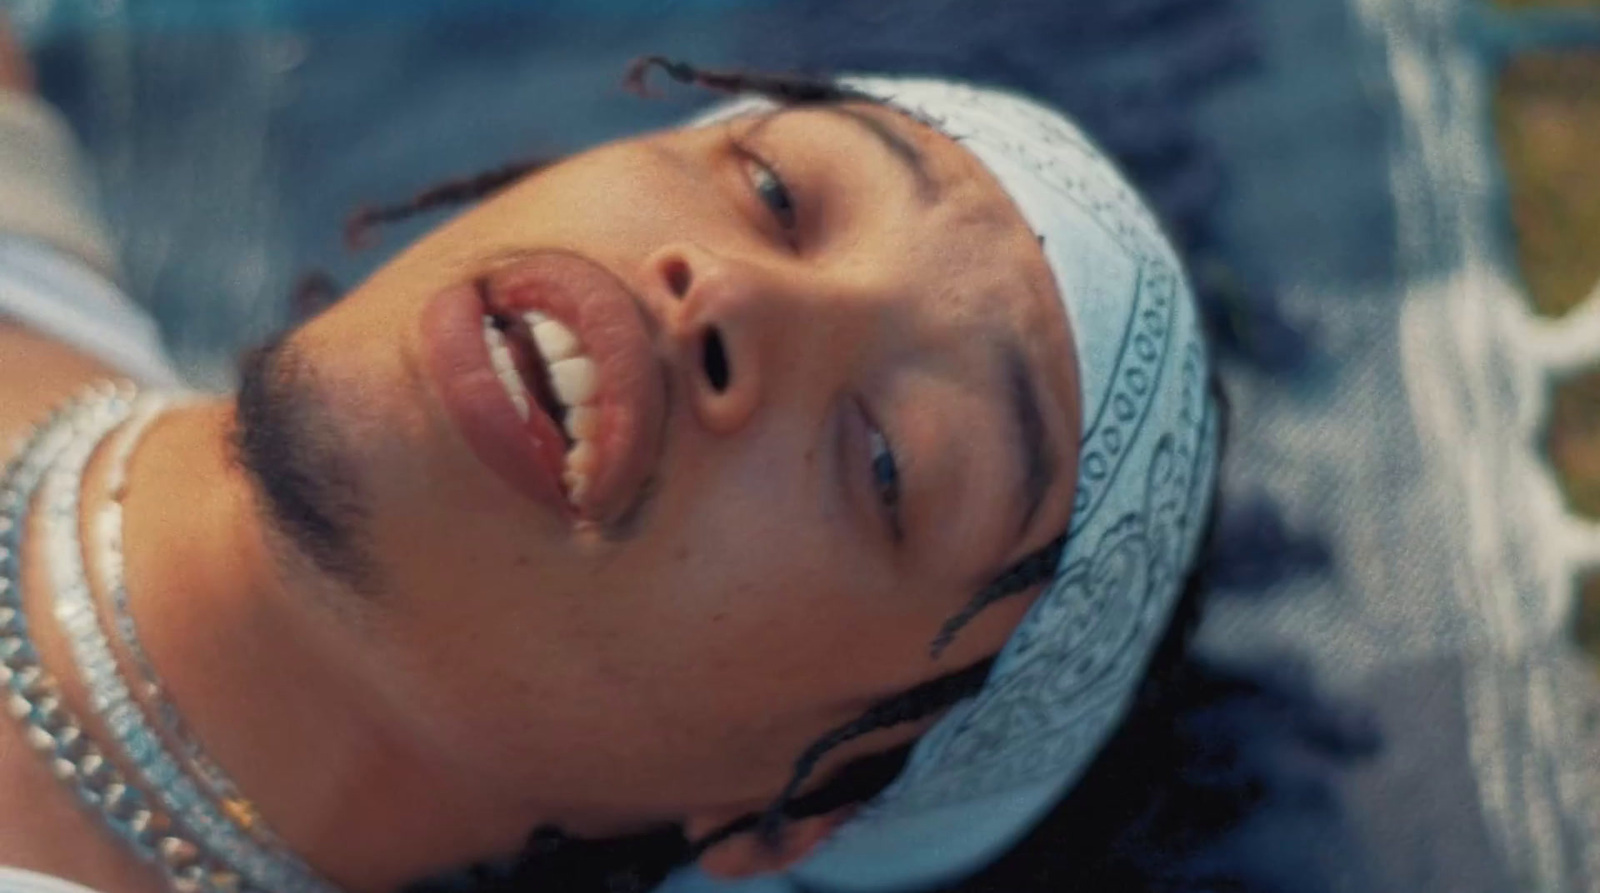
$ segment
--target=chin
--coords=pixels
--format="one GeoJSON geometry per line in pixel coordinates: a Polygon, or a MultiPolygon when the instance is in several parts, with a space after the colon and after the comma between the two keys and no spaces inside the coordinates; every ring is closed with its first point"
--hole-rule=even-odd
{"type": "Polygon", "coordinates": [[[358,589],[369,589],[375,584],[365,535],[371,506],[363,478],[370,465],[355,447],[364,439],[349,423],[360,416],[347,410],[366,401],[364,389],[332,386],[313,346],[297,332],[282,335],[247,353],[240,363],[240,384],[236,399],[235,449],[238,461],[251,480],[265,522],[289,545],[306,557],[324,573],[358,589]]]}

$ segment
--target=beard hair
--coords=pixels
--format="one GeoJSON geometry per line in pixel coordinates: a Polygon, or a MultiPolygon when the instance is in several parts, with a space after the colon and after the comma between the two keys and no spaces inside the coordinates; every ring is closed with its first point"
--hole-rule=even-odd
{"type": "Polygon", "coordinates": [[[322,574],[359,592],[375,591],[375,575],[364,533],[369,513],[358,475],[335,422],[335,409],[320,391],[311,365],[287,332],[245,354],[240,363],[240,385],[236,398],[234,444],[236,459],[251,481],[259,508],[270,531],[297,555],[308,559],[322,574]]]}

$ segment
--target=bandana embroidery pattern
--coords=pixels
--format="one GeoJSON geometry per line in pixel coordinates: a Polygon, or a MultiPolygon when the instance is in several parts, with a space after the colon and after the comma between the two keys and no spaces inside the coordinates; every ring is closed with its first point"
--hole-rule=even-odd
{"type": "Polygon", "coordinates": [[[1215,417],[1205,404],[1201,345],[1191,340],[1185,350],[1186,418],[1196,421],[1190,441],[1181,444],[1170,434],[1163,436],[1144,471],[1144,506],[1141,512],[1125,514],[1105,530],[1091,555],[1068,563],[1013,637],[1002,658],[1008,665],[957,722],[926,737],[915,761],[871,809],[875,817],[947,806],[1039,781],[1099,746],[1082,731],[1102,728],[1119,716],[1171,608],[1189,555],[1184,545],[1197,535],[1195,505],[1204,501],[1216,452],[1215,417]]]}
{"type": "MultiPolygon", "coordinates": [[[[1124,710],[1179,592],[1198,540],[1216,461],[1216,418],[1206,387],[1207,361],[1192,302],[1157,223],[1110,163],[1069,121],[1029,101],[956,83],[858,80],[849,83],[953,135],[990,167],[1037,231],[1053,237],[1052,223],[1064,216],[1099,231],[1131,268],[1131,281],[1093,283],[1106,297],[1098,302],[1064,293],[1080,351],[1108,342],[1117,346],[1103,378],[1085,363],[1085,418],[1070,536],[1055,579],[1008,642],[984,691],[948,715],[920,742],[908,767],[890,788],[838,835],[840,842],[900,815],[956,805],[1083,770],[1124,710]],[[1102,312],[1116,301],[1126,312],[1102,312]]],[[[1065,293],[1076,256],[1070,239],[1049,238],[1043,248],[1065,293]]]]}
{"type": "MultiPolygon", "coordinates": [[[[1072,519],[1055,577],[1009,639],[981,692],[950,710],[918,743],[906,767],[887,790],[844,825],[796,873],[819,885],[861,890],[929,884],[979,860],[1017,833],[1082,773],[1125,713],[1198,549],[1218,462],[1218,414],[1209,389],[1209,362],[1194,302],[1178,260],[1156,221],[1111,162],[1070,122],[1043,106],[1008,93],[928,79],[844,78],[842,84],[873,97],[956,140],[989,168],[1038,238],[1065,305],[1078,355],[1084,419],[1072,519]]],[[[744,97],[712,110],[700,125],[772,106],[768,100],[744,97]]]]}

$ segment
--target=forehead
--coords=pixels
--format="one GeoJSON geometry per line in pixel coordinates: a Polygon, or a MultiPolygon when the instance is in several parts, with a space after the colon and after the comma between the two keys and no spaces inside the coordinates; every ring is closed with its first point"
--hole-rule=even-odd
{"type": "Polygon", "coordinates": [[[851,221],[862,225],[844,235],[859,262],[869,258],[878,276],[898,279],[942,310],[993,321],[1004,319],[1024,328],[1065,329],[1067,323],[1055,283],[1038,240],[1007,193],[986,166],[956,140],[894,107],[866,100],[818,105],[754,108],[702,128],[709,135],[735,134],[773,144],[783,155],[772,160],[793,190],[816,192],[814,178],[836,188],[825,197],[835,203],[843,192],[851,221]]]}
{"type": "Polygon", "coordinates": [[[864,102],[846,104],[847,111],[878,121],[912,142],[919,151],[930,178],[938,184],[937,201],[912,224],[940,255],[958,263],[961,270],[974,279],[992,284],[997,293],[1015,292],[1005,304],[1025,327],[1056,321],[1063,330],[1066,325],[1062,302],[1038,239],[1008,194],[985,164],[953,138],[897,109],[884,105],[864,102]]]}
{"type": "Polygon", "coordinates": [[[915,199],[902,189],[898,206],[880,217],[894,233],[888,240],[899,250],[876,261],[914,281],[918,298],[953,312],[961,322],[993,328],[997,323],[1016,332],[1038,375],[1068,408],[1076,409],[1078,380],[1073,334],[1058,287],[1040,244],[1041,235],[1033,231],[1008,193],[987,166],[956,139],[889,104],[855,101],[829,106],[785,110],[780,118],[788,136],[816,143],[837,177],[888,175],[887,167],[906,164],[871,131],[885,131],[911,145],[934,188],[915,199]],[[861,126],[861,118],[878,126],[861,126]]]}

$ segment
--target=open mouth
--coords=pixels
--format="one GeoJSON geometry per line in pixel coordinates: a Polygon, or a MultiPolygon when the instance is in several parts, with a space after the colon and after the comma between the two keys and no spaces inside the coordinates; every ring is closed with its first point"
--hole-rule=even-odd
{"type": "Polygon", "coordinates": [[[623,281],[601,265],[573,252],[541,249],[480,278],[452,285],[429,300],[420,322],[425,364],[444,412],[477,460],[516,492],[550,508],[582,527],[608,524],[631,515],[650,490],[666,435],[668,370],[655,348],[648,309],[623,281]]]}
{"type": "Polygon", "coordinates": [[[522,421],[527,422],[535,411],[547,415],[561,435],[566,446],[562,484],[569,503],[581,505],[593,470],[598,409],[591,403],[599,392],[599,367],[586,353],[577,335],[564,324],[537,310],[514,314],[488,310],[482,318],[482,332],[495,373],[522,421]]]}

